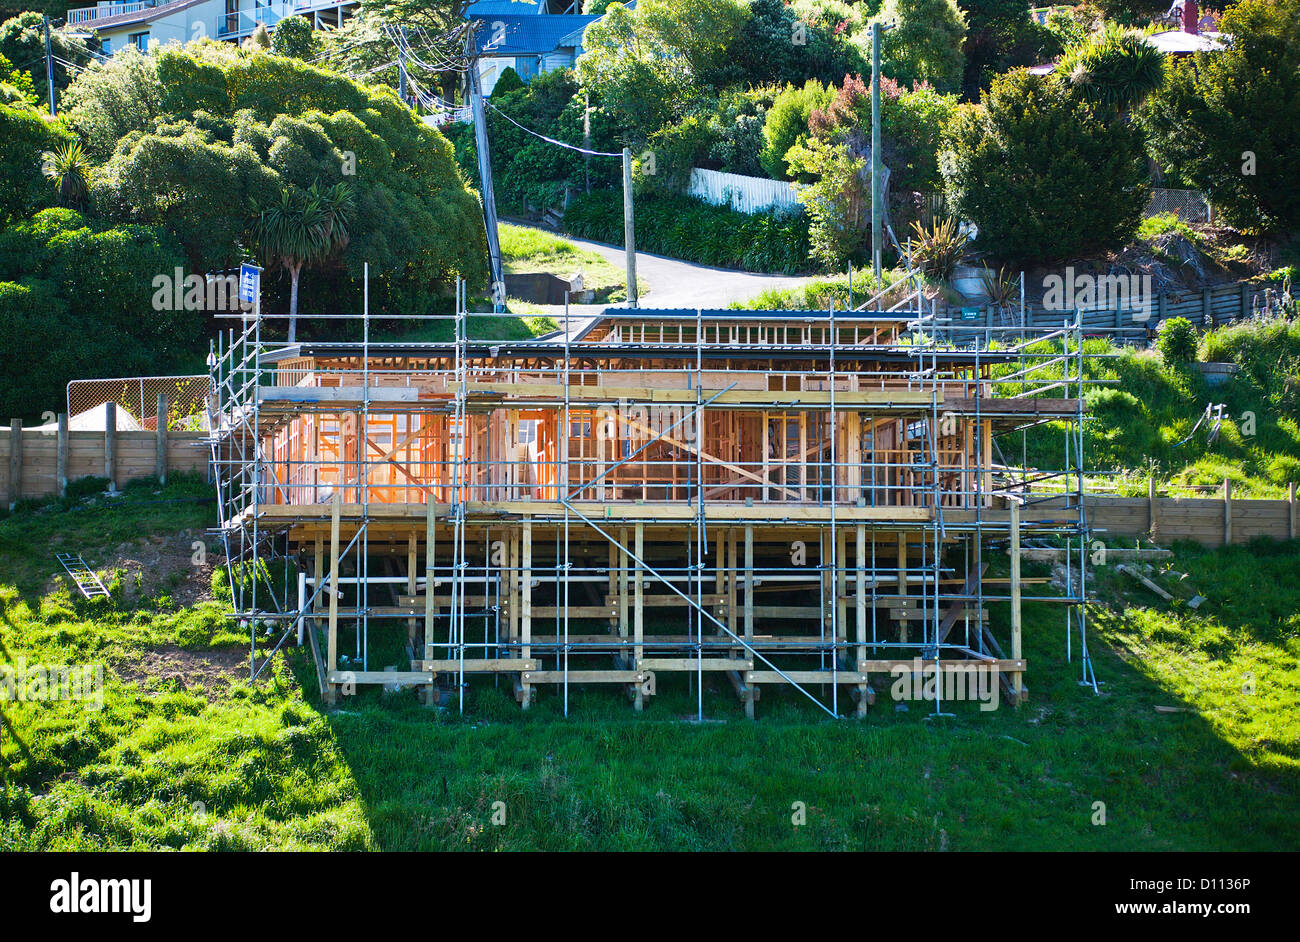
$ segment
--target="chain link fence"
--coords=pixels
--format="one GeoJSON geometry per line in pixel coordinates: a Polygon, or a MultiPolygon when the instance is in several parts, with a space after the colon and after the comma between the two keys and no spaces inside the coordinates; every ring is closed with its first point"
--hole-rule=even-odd
{"type": "Polygon", "coordinates": [[[1174,213],[1183,223],[1206,223],[1212,221],[1212,212],[1209,201],[1204,193],[1198,190],[1159,188],[1153,188],[1151,198],[1144,215],[1148,217],[1163,213],[1174,213]]]}
{"type": "Polygon", "coordinates": [[[166,426],[167,430],[196,431],[208,430],[205,402],[210,386],[208,375],[186,375],[72,380],[67,387],[69,426],[103,429],[102,406],[109,402],[117,403],[118,429],[136,427],[143,430],[156,430],[158,397],[160,393],[166,395],[167,405],[166,426]]]}

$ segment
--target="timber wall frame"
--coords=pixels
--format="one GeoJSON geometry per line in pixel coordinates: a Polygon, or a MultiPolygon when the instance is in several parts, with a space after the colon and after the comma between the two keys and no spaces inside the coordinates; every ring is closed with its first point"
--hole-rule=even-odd
{"type": "Polygon", "coordinates": [[[1019,546],[1024,536],[1051,537],[1065,546],[1066,583],[1039,587],[1033,602],[1061,604],[1069,630],[1077,627],[1085,681],[1090,677],[1083,610],[1087,535],[1079,452],[1084,358],[1078,319],[1001,349],[933,342],[918,292],[891,312],[609,311],[582,328],[518,343],[470,340],[460,291],[455,314],[420,319],[452,321],[455,340],[433,344],[374,344],[364,317],[361,342],[284,344],[263,340],[264,318],[246,320],[214,349],[209,441],[237,615],[255,626],[270,619],[311,647],[326,700],[364,684],[415,684],[431,704],[450,695],[464,708],[467,677],[503,674],[526,709],[542,686],[558,685],[566,707],[572,684],[614,684],[640,710],[661,685],[686,675],[704,714],[705,673],[724,675],[751,717],[764,686],[788,685],[834,716],[866,712],[880,678],[901,665],[990,666],[1015,703],[1027,696],[1021,642],[1019,546]],[[1013,469],[997,453],[994,434],[1048,421],[1062,423],[1065,465],[1050,472],[1013,469]],[[1010,633],[994,636],[987,605],[1010,603],[1010,633]],[[243,578],[279,556],[291,562],[279,580],[243,578]],[[406,666],[378,669],[372,651],[404,647],[406,666]],[[991,578],[989,561],[1012,547],[1011,578],[991,578]],[[1046,479],[1062,487],[1040,508],[1031,488],[1046,479]]]}

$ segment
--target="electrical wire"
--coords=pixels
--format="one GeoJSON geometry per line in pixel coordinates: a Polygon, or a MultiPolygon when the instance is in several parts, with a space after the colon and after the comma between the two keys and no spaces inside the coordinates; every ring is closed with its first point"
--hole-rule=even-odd
{"type": "Polygon", "coordinates": [[[602,152],[584,148],[543,135],[528,128],[511,118],[494,105],[485,97],[482,102],[495,112],[509,122],[527,133],[549,143],[590,156],[623,157],[622,153],[602,152]]]}

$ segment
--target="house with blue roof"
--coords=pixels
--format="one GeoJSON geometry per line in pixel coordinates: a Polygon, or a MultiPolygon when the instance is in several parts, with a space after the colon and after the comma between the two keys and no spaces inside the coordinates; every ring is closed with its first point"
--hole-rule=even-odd
{"type": "MultiPolygon", "coordinates": [[[[581,0],[478,0],[466,9],[466,19],[478,21],[475,37],[481,86],[485,96],[489,96],[505,68],[513,68],[525,83],[535,76],[556,68],[571,68],[583,51],[583,39],[586,28],[601,16],[581,14],[581,0]]],[[[636,6],[634,0],[627,6],[636,6]]]]}

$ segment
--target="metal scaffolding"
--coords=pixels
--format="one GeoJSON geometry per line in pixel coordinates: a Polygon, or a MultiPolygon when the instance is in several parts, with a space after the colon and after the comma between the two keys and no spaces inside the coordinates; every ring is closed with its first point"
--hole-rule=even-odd
{"type": "Polygon", "coordinates": [[[1068,651],[1077,632],[1084,681],[1093,686],[1084,610],[1088,529],[1083,502],[1084,345],[1077,313],[1056,329],[1022,329],[1012,342],[994,343],[986,326],[937,325],[918,284],[907,279],[848,311],[667,311],[614,309],[538,338],[516,341],[471,339],[469,326],[509,315],[469,312],[464,285],[457,285],[454,313],[406,318],[414,326],[451,325],[449,341],[375,342],[369,312],[322,321],[335,334],[359,327],[360,338],[287,343],[265,339],[261,315],[224,334],[210,355],[210,451],[235,616],[248,625],[254,678],[261,630],[273,644],[262,665],[291,637],[309,645],[327,702],[367,684],[414,685],[429,704],[453,701],[463,712],[471,678],[508,679],[526,709],[541,686],[558,685],[567,715],[572,684],[616,684],[639,710],[666,684],[685,677],[702,720],[708,672],[724,674],[751,717],[762,687],[790,688],[837,717],[846,691],[861,716],[876,696],[874,676],[975,665],[990,670],[1014,703],[1027,697],[1020,608],[1027,601],[1065,605],[1068,651]],[[1063,467],[1032,470],[995,459],[996,437],[1047,421],[1063,428],[1063,467]],[[1065,547],[1062,569],[1046,587],[1026,597],[1018,552],[1026,535],[1065,547]],[[1009,605],[1009,635],[995,636],[987,605],[1009,605]],[[1010,577],[990,576],[994,548],[1010,552],[1010,577]]]}

